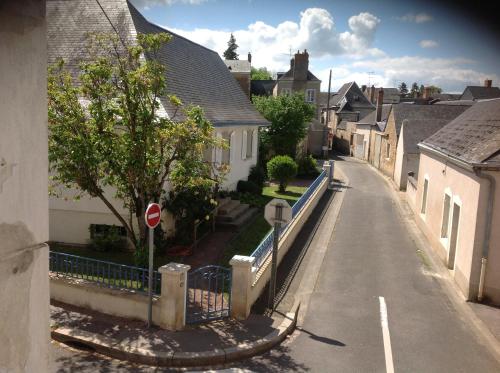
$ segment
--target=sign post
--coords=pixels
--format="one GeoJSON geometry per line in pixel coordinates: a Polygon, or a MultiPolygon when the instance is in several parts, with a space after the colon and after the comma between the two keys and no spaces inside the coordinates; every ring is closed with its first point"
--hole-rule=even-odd
{"type": "Polygon", "coordinates": [[[152,315],[153,277],[153,261],[154,233],[154,228],[160,223],[161,215],[161,208],[159,204],[155,203],[150,203],[147,208],[145,214],[145,222],[149,229],[149,259],[148,292],[148,327],[151,327],[152,323],[152,315]]]}
{"type": "Polygon", "coordinates": [[[281,224],[286,224],[290,222],[292,218],[292,210],[289,204],[284,199],[274,199],[268,203],[265,208],[265,218],[270,225],[274,226],[273,239],[272,262],[271,277],[269,285],[269,289],[268,308],[274,311],[274,303],[276,288],[277,261],[278,257],[278,250],[281,224]]]}

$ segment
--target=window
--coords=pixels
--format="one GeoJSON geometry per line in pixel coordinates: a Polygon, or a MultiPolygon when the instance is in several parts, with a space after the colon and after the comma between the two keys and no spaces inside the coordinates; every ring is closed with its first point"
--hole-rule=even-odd
{"type": "Polygon", "coordinates": [[[246,141],[246,158],[251,158],[253,154],[253,142],[254,132],[255,131],[251,130],[249,132],[248,130],[246,141]]]}
{"type": "Polygon", "coordinates": [[[281,94],[284,95],[290,95],[291,93],[291,89],[289,88],[282,88],[281,90],[281,94]]]}
{"type": "Polygon", "coordinates": [[[424,187],[423,191],[421,209],[421,213],[424,214],[426,213],[426,204],[427,200],[428,188],[429,180],[426,178],[424,181],[424,187]]]}
{"type": "Polygon", "coordinates": [[[448,238],[449,224],[450,209],[451,201],[451,197],[449,194],[445,194],[444,202],[443,207],[442,226],[441,229],[441,238],[448,238]]]}
{"type": "Polygon", "coordinates": [[[390,158],[390,143],[386,143],[386,158],[390,158]]]}
{"type": "Polygon", "coordinates": [[[223,137],[224,140],[226,140],[228,147],[222,151],[222,161],[221,159],[222,164],[226,164],[226,165],[230,164],[231,143],[231,137],[232,137],[230,133],[223,133],[222,137],[223,137]]]}
{"type": "Polygon", "coordinates": [[[306,102],[314,103],[315,101],[315,89],[307,89],[306,92],[306,102]]]}

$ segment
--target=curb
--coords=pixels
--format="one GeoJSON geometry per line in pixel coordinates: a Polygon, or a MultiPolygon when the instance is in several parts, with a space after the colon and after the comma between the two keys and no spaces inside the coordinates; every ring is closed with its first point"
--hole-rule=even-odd
{"type": "Polygon", "coordinates": [[[287,313],[281,324],[277,329],[255,342],[241,343],[233,347],[197,352],[155,351],[148,348],[134,347],[127,343],[117,341],[108,337],[73,328],[61,327],[51,331],[51,338],[62,343],[74,342],[90,347],[98,353],[113,358],[141,364],[166,367],[203,367],[221,365],[242,360],[267,351],[283,341],[295,329],[300,303],[294,312],[287,313]]]}

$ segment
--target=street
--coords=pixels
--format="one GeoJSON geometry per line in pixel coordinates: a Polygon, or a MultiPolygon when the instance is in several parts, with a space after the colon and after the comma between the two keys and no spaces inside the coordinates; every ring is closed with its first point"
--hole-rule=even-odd
{"type": "MultiPolygon", "coordinates": [[[[366,164],[347,158],[335,162],[349,180],[348,186],[338,191],[345,195],[335,227],[326,231],[331,236],[324,259],[320,266],[317,280],[301,323],[291,337],[281,345],[267,353],[231,366],[227,371],[259,371],[367,372],[498,372],[500,368],[494,356],[489,353],[465,318],[454,306],[437,280],[438,275],[423,254],[419,254],[386,181],[366,164]]],[[[69,352],[57,345],[53,345],[53,371],[142,371],[150,369],[99,357],[93,354],[69,352]]],[[[302,276],[308,276],[307,258],[303,261],[302,276]]],[[[295,291],[296,285],[289,288],[295,291]]]]}
{"type": "Polygon", "coordinates": [[[455,309],[437,281],[433,270],[417,253],[417,248],[405,226],[386,181],[366,164],[348,158],[335,163],[349,179],[340,213],[331,239],[303,322],[289,342],[277,349],[241,364],[250,370],[334,372],[389,372],[392,363],[396,372],[498,372],[500,368],[496,360],[481,343],[470,326],[455,309]],[[383,334],[384,320],[388,320],[385,338],[383,334]]]}

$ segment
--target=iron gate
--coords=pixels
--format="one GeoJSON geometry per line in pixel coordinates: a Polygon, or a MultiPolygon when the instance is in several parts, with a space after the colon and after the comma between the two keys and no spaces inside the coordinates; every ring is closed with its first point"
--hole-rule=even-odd
{"type": "Polygon", "coordinates": [[[231,292],[231,269],[226,268],[214,265],[209,265],[197,269],[188,273],[188,284],[186,300],[186,323],[191,323],[205,322],[230,316],[231,292]]]}

